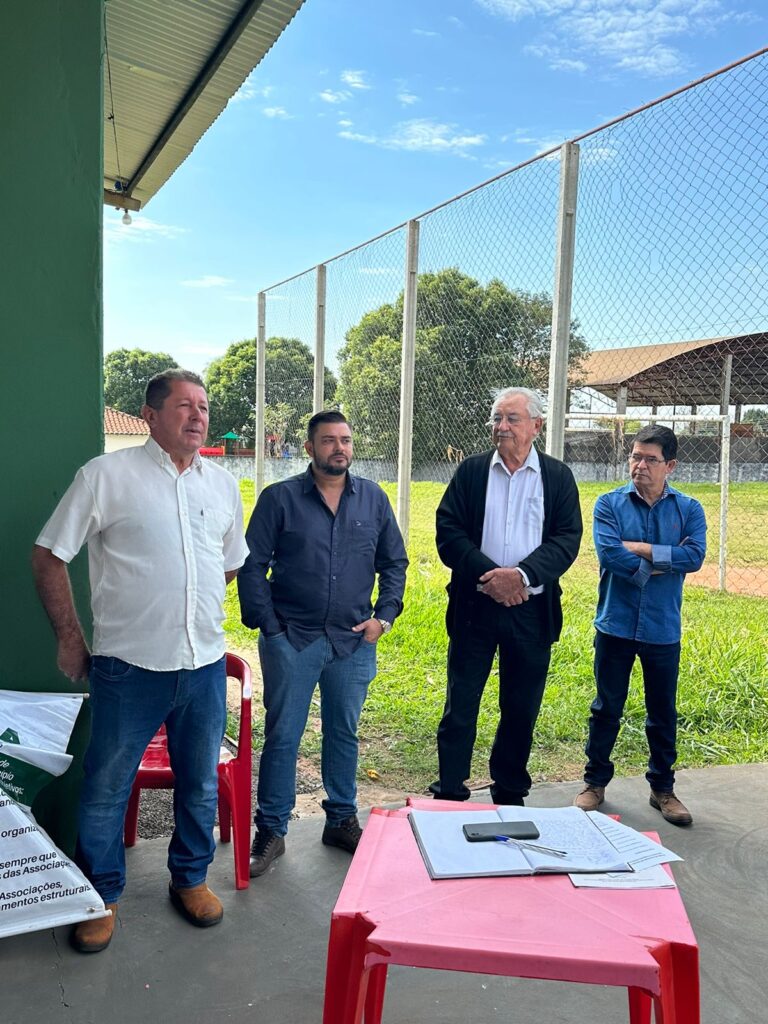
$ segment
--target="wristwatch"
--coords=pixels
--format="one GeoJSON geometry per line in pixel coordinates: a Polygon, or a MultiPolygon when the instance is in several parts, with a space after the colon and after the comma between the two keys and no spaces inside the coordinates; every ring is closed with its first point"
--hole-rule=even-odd
{"type": "Polygon", "coordinates": [[[392,628],[392,623],[384,619],[376,617],[378,621],[382,627],[382,633],[386,634],[390,632],[392,628]]]}

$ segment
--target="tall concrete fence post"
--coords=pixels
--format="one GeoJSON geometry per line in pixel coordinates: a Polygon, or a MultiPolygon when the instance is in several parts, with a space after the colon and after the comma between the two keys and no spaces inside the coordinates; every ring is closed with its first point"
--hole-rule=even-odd
{"type": "Polygon", "coordinates": [[[401,368],[401,394],[398,459],[397,520],[406,544],[408,539],[411,487],[413,419],[418,268],[419,232],[419,221],[410,219],[407,226],[405,279],[401,368]]]}
{"type": "Polygon", "coordinates": [[[564,439],[568,386],[568,362],[575,248],[575,234],[579,157],[579,145],[568,142],[561,147],[561,169],[552,316],[552,335],[549,374],[546,441],[546,453],[562,460],[564,452],[564,439]]]}
{"type": "Polygon", "coordinates": [[[265,468],[265,429],[266,337],[266,291],[258,292],[257,358],[256,375],[256,389],[255,402],[256,408],[254,446],[255,452],[255,497],[257,498],[263,488],[265,468]]]}
{"type": "Polygon", "coordinates": [[[324,405],[325,339],[326,321],[326,264],[319,264],[316,269],[316,299],[315,324],[314,377],[313,413],[323,410],[324,405]]]}

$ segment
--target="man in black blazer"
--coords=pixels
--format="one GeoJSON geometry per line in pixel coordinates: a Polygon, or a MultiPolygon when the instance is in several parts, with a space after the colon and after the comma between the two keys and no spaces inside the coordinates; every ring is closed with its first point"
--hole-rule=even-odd
{"type": "Polygon", "coordinates": [[[527,764],[550,661],[551,646],[559,637],[562,625],[559,578],[576,559],[583,531],[578,492],[572,473],[561,461],[537,452],[532,443],[541,430],[543,409],[537,393],[525,388],[508,388],[497,395],[490,415],[494,450],[467,458],[458,468],[437,509],[437,547],[440,558],[452,571],[446,620],[449,638],[446,703],[438,732],[439,780],[430,787],[436,798],[466,801],[480,700],[498,648],[500,719],[490,757],[491,797],[495,803],[522,805],[531,785],[527,764]]]}

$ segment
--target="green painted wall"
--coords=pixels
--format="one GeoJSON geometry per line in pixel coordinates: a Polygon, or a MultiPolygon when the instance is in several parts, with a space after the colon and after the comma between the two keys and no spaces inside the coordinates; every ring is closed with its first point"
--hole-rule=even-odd
{"type": "MultiPolygon", "coordinates": [[[[73,688],[57,670],[53,635],[33,589],[28,557],[37,534],[80,465],[103,450],[102,401],[102,1],[14,0],[3,4],[3,29],[0,35],[0,171],[2,206],[0,217],[0,346],[2,390],[3,499],[0,507],[0,688],[63,691],[73,688]]],[[[40,822],[64,848],[72,849],[79,770],[79,764],[45,790],[34,808],[40,822]]],[[[82,553],[72,568],[76,597],[84,624],[89,624],[86,563],[82,553]]],[[[86,715],[81,715],[70,750],[81,755],[87,729],[86,715]]]]}

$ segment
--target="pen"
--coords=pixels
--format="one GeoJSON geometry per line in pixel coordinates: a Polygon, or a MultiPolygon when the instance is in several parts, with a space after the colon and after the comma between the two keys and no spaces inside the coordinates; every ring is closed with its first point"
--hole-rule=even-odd
{"type": "Polygon", "coordinates": [[[547,853],[562,858],[568,856],[567,851],[558,850],[544,846],[531,843],[505,836],[495,835],[494,839],[499,842],[511,844],[543,853],[547,853]]]}

